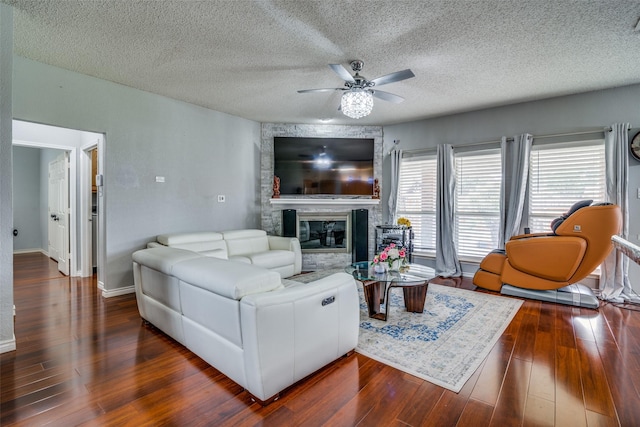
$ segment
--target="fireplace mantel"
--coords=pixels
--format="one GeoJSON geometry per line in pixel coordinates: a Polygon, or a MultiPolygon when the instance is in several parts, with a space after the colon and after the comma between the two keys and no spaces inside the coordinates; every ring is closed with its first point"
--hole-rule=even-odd
{"type": "Polygon", "coordinates": [[[380,199],[352,198],[270,198],[270,205],[276,205],[315,206],[350,206],[354,205],[361,206],[374,206],[380,204],[380,199]]]}

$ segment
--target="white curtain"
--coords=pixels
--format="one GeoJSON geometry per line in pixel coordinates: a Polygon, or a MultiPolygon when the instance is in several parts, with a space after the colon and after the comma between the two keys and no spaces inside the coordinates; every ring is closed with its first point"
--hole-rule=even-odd
{"type": "Polygon", "coordinates": [[[513,235],[520,234],[520,229],[525,200],[525,196],[528,178],[530,153],[533,137],[526,133],[514,136],[512,141],[503,136],[501,144],[502,176],[500,202],[499,248],[504,250],[505,244],[513,235]]]}
{"type": "Polygon", "coordinates": [[[398,196],[398,189],[400,173],[400,165],[402,157],[402,150],[398,149],[390,151],[391,165],[391,179],[390,192],[388,200],[388,219],[390,224],[396,224],[396,212],[398,196]]]}
{"type": "MultiPolygon", "coordinates": [[[[628,177],[628,146],[629,142],[628,131],[630,127],[629,123],[612,124],[610,132],[605,131],[606,194],[608,202],[616,204],[620,207],[622,215],[622,225],[619,235],[626,239],[628,238],[629,220],[628,177]]],[[[631,287],[628,275],[629,260],[620,250],[614,249],[607,257],[602,265],[600,281],[601,299],[611,301],[620,302],[638,298],[631,287]]]]}
{"type": "Polygon", "coordinates": [[[454,240],[455,216],[454,204],[455,198],[455,162],[453,149],[451,145],[444,144],[437,147],[437,183],[436,218],[436,254],[435,271],[436,275],[444,277],[458,277],[462,275],[462,271],[460,263],[458,259],[454,240]]]}

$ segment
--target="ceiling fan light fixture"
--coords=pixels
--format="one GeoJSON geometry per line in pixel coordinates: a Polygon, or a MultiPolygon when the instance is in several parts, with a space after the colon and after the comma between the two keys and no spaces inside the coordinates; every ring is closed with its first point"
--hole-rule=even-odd
{"type": "Polygon", "coordinates": [[[371,113],[373,106],[373,96],[370,91],[357,88],[345,92],[342,96],[341,101],[341,110],[343,114],[351,118],[358,119],[366,116],[371,113]]]}

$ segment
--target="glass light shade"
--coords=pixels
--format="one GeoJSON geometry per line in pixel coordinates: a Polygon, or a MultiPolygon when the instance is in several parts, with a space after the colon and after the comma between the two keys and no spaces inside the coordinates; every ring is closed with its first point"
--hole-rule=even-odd
{"type": "Polygon", "coordinates": [[[360,89],[355,89],[346,92],[342,95],[341,102],[341,109],[344,115],[356,119],[369,115],[371,113],[373,106],[373,95],[368,91],[360,89]]]}

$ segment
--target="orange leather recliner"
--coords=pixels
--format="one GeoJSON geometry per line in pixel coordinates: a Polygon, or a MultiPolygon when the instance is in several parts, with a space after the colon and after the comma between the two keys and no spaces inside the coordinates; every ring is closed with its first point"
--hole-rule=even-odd
{"type": "Polygon", "coordinates": [[[576,203],[566,214],[551,223],[553,233],[525,234],[512,237],[506,244],[504,251],[493,251],[484,258],[473,280],[475,285],[489,290],[500,291],[504,284],[531,290],[555,290],[578,282],[586,277],[601,264],[613,248],[611,237],[619,232],[622,221],[620,209],[616,204],[593,204],[589,200],[576,203]]]}

